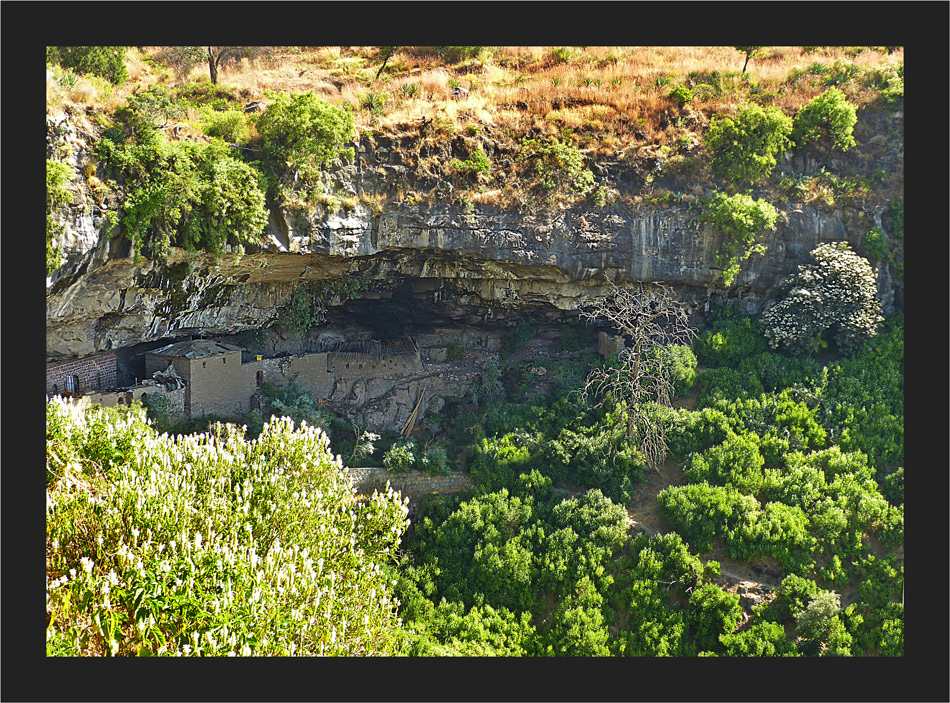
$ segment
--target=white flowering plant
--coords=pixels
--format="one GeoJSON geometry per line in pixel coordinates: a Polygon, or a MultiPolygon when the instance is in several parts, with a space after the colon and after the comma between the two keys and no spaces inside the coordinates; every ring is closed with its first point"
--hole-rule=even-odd
{"type": "Polygon", "coordinates": [[[47,403],[47,462],[51,477],[47,489],[47,653],[51,655],[211,655],[228,656],[388,654],[394,652],[400,628],[390,566],[407,525],[408,503],[390,489],[358,505],[349,477],[321,429],[273,417],[257,440],[247,441],[242,427],[221,424],[204,434],[169,436],[155,432],[139,405],[122,412],[96,407],[86,409],[58,397],[47,403]],[[125,448],[126,452],[106,466],[87,441],[91,427],[100,433],[96,446],[125,448]]]}
{"type": "Polygon", "coordinates": [[[787,293],[785,298],[765,311],[762,316],[762,329],[772,348],[784,348],[797,354],[821,348],[827,340],[835,342],[842,353],[849,354],[855,351],[861,343],[876,335],[883,320],[880,303],[877,298],[877,288],[875,272],[867,260],[853,252],[845,242],[821,244],[811,253],[814,263],[803,265],[783,283],[787,293]]]}

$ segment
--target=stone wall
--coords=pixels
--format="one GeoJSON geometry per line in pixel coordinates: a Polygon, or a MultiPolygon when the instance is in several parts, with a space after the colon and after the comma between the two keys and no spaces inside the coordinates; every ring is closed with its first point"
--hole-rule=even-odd
{"type": "Polygon", "coordinates": [[[392,488],[409,497],[441,493],[451,493],[463,490],[471,486],[472,481],[468,474],[461,472],[453,472],[438,477],[421,471],[412,471],[405,473],[391,473],[383,468],[347,468],[357,494],[372,495],[374,490],[384,491],[387,481],[392,488]]]}
{"type": "Polygon", "coordinates": [[[165,396],[170,402],[169,410],[176,414],[184,411],[186,388],[180,388],[171,391],[160,385],[148,385],[140,384],[127,389],[90,393],[82,396],[91,403],[100,405],[104,407],[110,407],[118,405],[130,405],[136,401],[141,401],[144,396],[156,394],[165,396]]]}

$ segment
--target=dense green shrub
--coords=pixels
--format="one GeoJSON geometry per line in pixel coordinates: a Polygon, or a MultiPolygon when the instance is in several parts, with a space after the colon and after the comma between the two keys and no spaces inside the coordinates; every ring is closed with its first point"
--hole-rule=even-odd
{"type": "Polygon", "coordinates": [[[842,91],[836,88],[830,88],[799,109],[794,118],[793,138],[799,146],[825,138],[829,139],[835,146],[845,151],[856,143],[852,133],[857,120],[855,105],[849,102],[842,91]]]}
{"type": "Polygon", "coordinates": [[[257,172],[232,156],[226,144],[217,140],[207,144],[187,142],[171,143],[154,131],[145,131],[135,144],[118,144],[105,137],[98,144],[99,156],[123,172],[129,183],[128,194],[122,206],[122,225],[135,253],[141,252],[150,258],[163,258],[171,246],[181,246],[189,250],[200,249],[221,253],[226,245],[256,242],[267,222],[267,211],[257,172]]]}
{"type": "Polygon", "coordinates": [[[249,134],[249,126],[247,118],[243,110],[229,110],[223,111],[209,110],[202,115],[202,129],[207,136],[220,139],[231,144],[239,143],[247,141],[249,134]]]}
{"type": "Polygon", "coordinates": [[[684,409],[669,410],[667,422],[667,445],[674,456],[685,458],[695,452],[700,452],[725,440],[733,426],[724,413],[710,408],[704,408],[692,411],[684,409]]]}
{"type": "Polygon", "coordinates": [[[669,99],[681,108],[692,101],[693,97],[692,91],[686,85],[678,85],[669,92],[669,99]]]}
{"type": "Polygon", "coordinates": [[[331,105],[308,92],[289,95],[281,93],[258,119],[256,126],[262,141],[265,157],[278,172],[286,168],[296,171],[305,180],[317,180],[321,167],[336,158],[353,158],[353,151],[343,146],[350,139],[354,124],[352,115],[346,107],[331,105]]]}
{"type": "Polygon", "coordinates": [[[517,161],[530,164],[530,171],[536,179],[539,187],[544,191],[553,191],[557,189],[563,189],[582,194],[586,193],[594,184],[594,177],[592,172],[584,167],[584,158],[579,149],[554,139],[547,140],[524,138],[521,142],[517,161]]]}
{"type": "Polygon", "coordinates": [[[793,127],[792,119],[787,116],[778,108],[764,108],[754,104],[741,106],[735,118],[725,117],[713,117],[705,139],[706,147],[710,155],[712,169],[717,176],[745,185],[753,183],[769,175],[777,162],[777,156],[792,145],[790,138],[793,127]]]}
{"type": "Polygon", "coordinates": [[[820,245],[811,253],[815,263],[800,265],[798,272],[782,282],[787,294],[782,300],[765,311],[762,317],[763,330],[772,348],[781,347],[800,353],[814,348],[824,335],[828,334],[843,353],[854,352],[859,343],[875,335],[883,319],[877,293],[876,277],[867,260],[852,252],[846,243],[829,243],[820,245]]]}
{"type": "Polygon", "coordinates": [[[690,597],[688,609],[690,626],[695,638],[696,646],[699,651],[713,650],[718,648],[720,636],[732,634],[742,618],[742,609],[737,595],[728,593],[713,584],[706,584],[694,590],[690,597]]]}
{"type": "Polygon", "coordinates": [[[111,46],[60,46],[58,47],[47,47],[47,60],[56,62],[63,67],[77,72],[101,77],[116,85],[124,83],[128,76],[125,66],[125,47],[111,46]]]}
{"type": "Polygon", "coordinates": [[[725,306],[715,310],[709,317],[708,328],[693,340],[693,348],[700,363],[708,367],[720,367],[725,366],[735,368],[747,357],[766,351],[767,343],[761,332],[758,320],[750,317],[731,306],[725,306]]]}
{"type": "Polygon", "coordinates": [[[312,392],[299,382],[296,374],[281,385],[275,385],[265,382],[262,389],[265,401],[265,405],[268,416],[288,417],[298,424],[305,423],[311,426],[320,428],[329,435],[333,424],[337,421],[332,412],[318,403],[312,392]]]}
{"type": "Polygon", "coordinates": [[[785,630],[780,624],[771,622],[761,622],[739,632],[720,635],[720,641],[725,656],[736,657],[763,657],[796,656],[798,652],[795,643],[788,640],[785,630]]]}
{"type": "Polygon", "coordinates": [[[887,239],[885,234],[879,227],[875,227],[865,233],[863,241],[868,253],[872,259],[881,262],[886,262],[888,259],[887,239]]]}
{"type": "Polygon", "coordinates": [[[662,350],[669,360],[668,366],[670,370],[675,392],[680,395],[685,395],[692,389],[697,377],[697,368],[698,360],[692,349],[686,345],[666,345],[662,350]]]}
{"type": "Polygon", "coordinates": [[[657,499],[660,515],[667,527],[679,533],[692,549],[698,552],[705,552],[711,549],[714,538],[723,536],[743,522],[749,522],[759,508],[758,500],[743,494],[730,486],[711,486],[707,482],[682,486],[670,486],[659,493],[657,499]]]}
{"type": "Polygon", "coordinates": [[[707,483],[720,486],[731,485],[742,493],[756,495],[762,488],[764,460],[759,450],[759,438],[752,433],[735,434],[730,432],[724,442],[711,448],[700,454],[694,454],[685,469],[684,474],[691,483],[707,483]]]}

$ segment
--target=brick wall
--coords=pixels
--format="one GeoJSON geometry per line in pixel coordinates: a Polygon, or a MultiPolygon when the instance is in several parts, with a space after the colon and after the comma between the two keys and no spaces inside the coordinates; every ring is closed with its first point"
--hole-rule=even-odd
{"type": "Polygon", "coordinates": [[[114,388],[116,384],[116,356],[114,351],[89,357],[47,365],[46,382],[46,390],[48,395],[62,394],[67,391],[67,377],[73,377],[78,380],[78,387],[73,387],[72,392],[79,393],[97,390],[114,388]]]}

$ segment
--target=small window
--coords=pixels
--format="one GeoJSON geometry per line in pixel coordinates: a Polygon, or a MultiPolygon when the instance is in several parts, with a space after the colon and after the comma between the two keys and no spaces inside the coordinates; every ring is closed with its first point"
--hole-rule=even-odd
{"type": "Polygon", "coordinates": [[[207,361],[203,361],[202,364],[202,368],[206,368],[207,361]]]}
{"type": "Polygon", "coordinates": [[[256,384],[258,388],[262,387],[264,375],[262,370],[258,370],[256,376],[256,384]]]}
{"type": "Polygon", "coordinates": [[[96,377],[96,386],[97,390],[102,388],[102,383],[101,374],[97,372],[96,377]]]}
{"type": "Polygon", "coordinates": [[[58,384],[53,384],[52,389],[53,395],[58,395],[58,384]]]}
{"type": "Polygon", "coordinates": [[[223,357],[223,364],[226,364],[227,361],[227,357],[223,357]]]}

